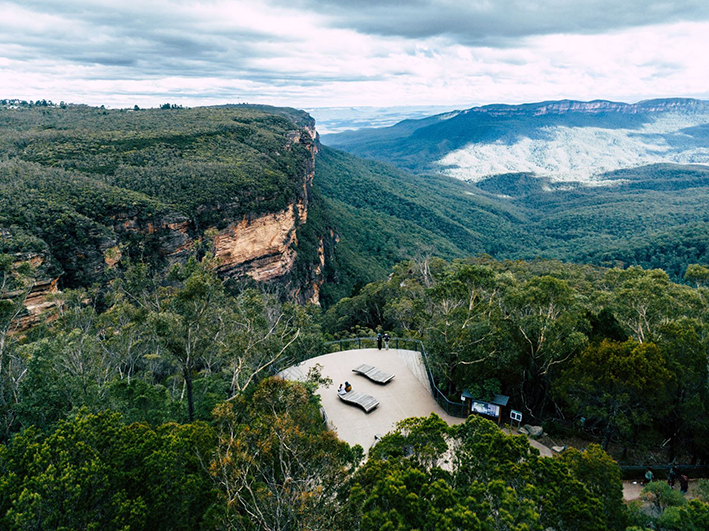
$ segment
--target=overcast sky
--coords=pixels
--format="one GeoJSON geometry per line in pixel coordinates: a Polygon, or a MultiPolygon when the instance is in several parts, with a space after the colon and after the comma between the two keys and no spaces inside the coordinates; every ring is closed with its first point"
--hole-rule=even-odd
{"type": "Polygon", "coordinates": [[[292,0],[139,0],[0,0],[0,98],[44,99],[118,107],[155,106],[168,101],[189,106],[244,102],[284,105],[306,108],[331,106],[446,105],[457,107],[496,102],[514,103],[566,98],[586,100],[599,98],[633,102],[647,98],[677,96],[709,99],[709,0],[292,0]]]}

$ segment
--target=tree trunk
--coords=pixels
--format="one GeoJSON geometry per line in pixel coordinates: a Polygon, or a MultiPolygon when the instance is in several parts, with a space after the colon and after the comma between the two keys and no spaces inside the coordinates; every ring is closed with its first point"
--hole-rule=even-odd
{"type": "Polygon", "coordinates": [[[611,434],[612,432],[610,424],[606,427],[604,438],[602,444],[602,446],[603,450],[607,452],[608,448],[611,438],[611,434]]]}
{"type": "Polygon", "coordinates": [[[194,422],[194,409],[193,396],[192,383],[191,372],[186,367],[183,371],[187,391],[188,411],[188,416],[189,422],[194,422]]]}
{"type": "Polygon", "coordinates": [[[668,454],[668,462],[670,463],[674,462],[676,455],[676,447],[675,438],[676,437],[672,436],[669,443],[668,454]]]}
{"type": "Polygon", "coordinates": [[[612,415],[607,421],[606,427],[603,440],[602,445],[603,450],[607,452],[608,451],[608,447],[611,441],[613,429],[613,422],[615,418],[615,415],[612,415]]]}

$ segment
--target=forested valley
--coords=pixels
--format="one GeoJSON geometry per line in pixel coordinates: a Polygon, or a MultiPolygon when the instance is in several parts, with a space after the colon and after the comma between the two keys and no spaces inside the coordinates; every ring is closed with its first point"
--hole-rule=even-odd
{"type": "MultiPolygon", "coordinates": [[[[1,110],[0,194],[0,528],[11,530],[308,529],[552,530],[696,530],[709,528],[709,485],[703,482],[690,502],[662,482],[650,486],[644,504],[623,502],[621,465],[706,464],[709,459],[709,271],[697,242],[690,244],[696,257],[671,271],[519,258],[530,233],[514,239],[524,215],[518,206],[471,194],[471,185],[438,177],[422,178],[320,146],[299,138],[308,117],[290,109],[160,109],[128,113],[97,108],[42,108],[1,110]],[[509,435],[479,416],[452,427],[436,416],[404,420],[372,448],[351,447],[323,424],[317,388],[334,383],[314,369],[302,384],[274,377],[281,369],[328,352],[331,340],[374,336],[378,331],[423,342],[436,385],[454,402],[466,388],[482,398],[504,392],[512,406],[570,447],[553,458],[541,457],[525,437],[509,435]],[[220,237],[233,225],[288,212],[300,201],[308,204],[307,222],[295,213],[292,269],[274,282],[261,282],[240,271],[229,277],[216,253],[220,237]],[[27,318],[37,285],[52,278],[59,288],[42,296],[47,312],[27,318]],[[297,298],[306,285],[322,280],[320,305],[297,298]],[[178,221],[186,239],[169,232],[178,221]],[[316,167],[313,184],[307,182],[312,158],[316,167]]],[[[626,241],[622,252],[642,254],[626,241]]]]}

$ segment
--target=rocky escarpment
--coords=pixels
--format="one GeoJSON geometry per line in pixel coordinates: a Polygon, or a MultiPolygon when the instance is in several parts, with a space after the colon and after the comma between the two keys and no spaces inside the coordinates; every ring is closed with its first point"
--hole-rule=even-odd
{"type": "Polygon", "coordinates": [[[59,315],[58,311],[61,306],[61,302],[59,298],[58,282],[59,278],[36,281],[30,289],[24,301],[25,311],[16,320],[13,332],[23,332],[42,321],[46,322],[50,322],[56,319],[59,315]]]}
{"type": "Polygon", "coordinates": [[[307,221],[307,209],[302,201],[297,204],[292,205],[282,211],[252,218],[248,216],[238,223],[232,224],[216,236],[214,242],[215,256],[219,262],[218,273],[223,276],[233,277],[245,274],[258,281],[267,282],[283,277],[291,271],[295,261],[297,241],[296,231],[298,223],[307,221]]]}
{"type": "Polygon", "coordinates": [[[46,256],[40,253],[12,253],[12,275],[25,278],[15,288],[7,292],[0,292],[0,301],[9,301],[14,307],[19,309],[10,323],[9,333],[14,334],[23,333],[33,326],[41,322],[51,322],[58,317],[62,301],[57,297],[60,293],[58,287],[59,277],[47,277],[48,271],[46,261],[46,256]],[[18,272],[25,266],[29,266],[30,270],[22,273],[18,272]]]}
{"type": "Polygon", "coordinates": [[[293,109],[242,105],[221,107],[130,112],[79,107],[49,109],[40,113],[34,109],[12,109],[13,120],[0,124],[0,143],[10,148],[9,162],[0,163],[0,228],[18,232],[10,251],[43,249],[57,271],[41,278],[61,277],[58,288],[81,288],[110,282],[128,261],[149,263],[155,271],[165,270],[173,263],[214,253],[220,262],[218,271],[224,278],[245,277],[261,282],[277,282],[286,288],[284,292],[300,300],[316,301],[322,268],[318,268],[318,238],[326,232],[321,219],[317,229],[308,224],[314,166],[319,144],[314,120],[307,113],[293,109]],[[56,120],[72,125],[56,131],[56,120]],[[20,133],[23,142],[11,141],[20,133]]]}
{"type": "MultiPolygon", "coordinates": [[[[183,261],[193,254],[194,249],[200,238],[196,237],[192,220],[185,215],[173,213],[162,217],[158,221],[140,222],[136,216],[119,216],[115,219],[114,230],[119,240],[129,239],[131,235],[137,235],[144,241],[152,243],[157,250],[159,255],[170,262],[183,261]]],[[[111,266],[110,257],[105,257],[106,264],[111,266]]]]}
{"type": "MultiPolygon", "coordinates": [[[[221,219],[227,225],[219,231],[215,226],[201,232],[190,217],[175,213],[150,221],[140,220],[135,214],[116,216],[113,227],[117,241],[126,241],[137,236],[144,242],[150,242],[160,257],[168,263],[181,262],[194,255],[198,249],[205,251],[205,232],[213,237],[213,253],[218,262],[217,273],[224,278],[236,278],[249,277],[258,282],[281,283],[291,297],[302,302],[319,303],[319,288],[323,281],[323,272],[325,260],[325,247],[320,237],[318,254],[308,274],[296,279],[292,275],[298,256],[298,230],[307,223],[311,189],[315,168],[315,158],[319,144],[313,120],[290,132],[283,139],[283,150],[289,152],[298,148],[305,148],[298,175],[297,197],[284,208],[277,211],[257,214],[247,213],[237,220],[221,219]]],[[[122,254],[119,245],[111,246],[111,242],[106,242],[104,253],[105,265],[112,267],[121,260],[122,254]]],[[[222,203],[212,206],[210,210],[225,216],[231,206],[239,200],[226,197],[222,203]]]]}
{"type": "Polygon", "coordinates": [[[323,270],[325,262],[325,253],[322,237],[319,242],[317,259],[308,281],[296,281],[291,277],[298,255],[298,228],[307,223],[310,192],[315,170],[315,157],[319,144],[314,122],[302,129],[288,134],[285,148],[290,151],[296,143],[306,148],[311,155],[304,161],[302,175],[302,194],[299,199],[280,211],[261,215],[247,215],[218,232],[214,240],[214,253],[219,263],[217,271],[223,277],[237,278],[246,275],[259,282],[269,282],[280,281],[285,285],[289,294],[297,300],[319,304],[319,288],[323,281],[323,270]]]}
{"type": "Polygon", "coordinates": [[[587,102],[571,100],[566,100],[516,105],[507,105],[497,104],[475,107],[462,112],[459,114],[476,113],[499,117],[510,116],[536,116],[573,113],[588,114],[592,115],[605,113],[628,114],[660,113],[665,112],[709,113],[709,103],[700,100],[684,98],[669,98],[648,100],[633,104],[603,100],[596,100],[587,102]]]}

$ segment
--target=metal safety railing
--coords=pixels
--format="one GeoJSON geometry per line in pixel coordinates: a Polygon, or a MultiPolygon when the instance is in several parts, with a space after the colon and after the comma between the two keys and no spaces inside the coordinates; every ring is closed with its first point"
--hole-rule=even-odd
{"type": "MultiPolygon", "coordinates": [[[[413,350],[421,353],[432,396],[448,415],[461,418],[466,418],[469,414],[469,408],[465,403],[453,402],[440,390],[436,384],[431,371],[428,355],[421,340],[395,337],[390,339],[389,343],[390,347],[395,349],[406,348],[406,346],[414,346],[406,350],[413,350]]],[[[326,342],[325,345],[329,352],[367,348],[377,348],[377,337],[358,337],[337,340],[326,342]]]]}
{"type": "MultiPolygon", "coordinates": [[[[709,477],[709,465],[674,464],[676,465],[654,465],[652,467],[656,480],[663,480],[667,479],[670,468],[673,466],[678,474],[682,473],[692,478],[704,478],[709,477]]],[[[619,465],[621,470],[623,479],[629,480],[632,479],[643,479],[648,466],[630,465],[619,465]]]]}

